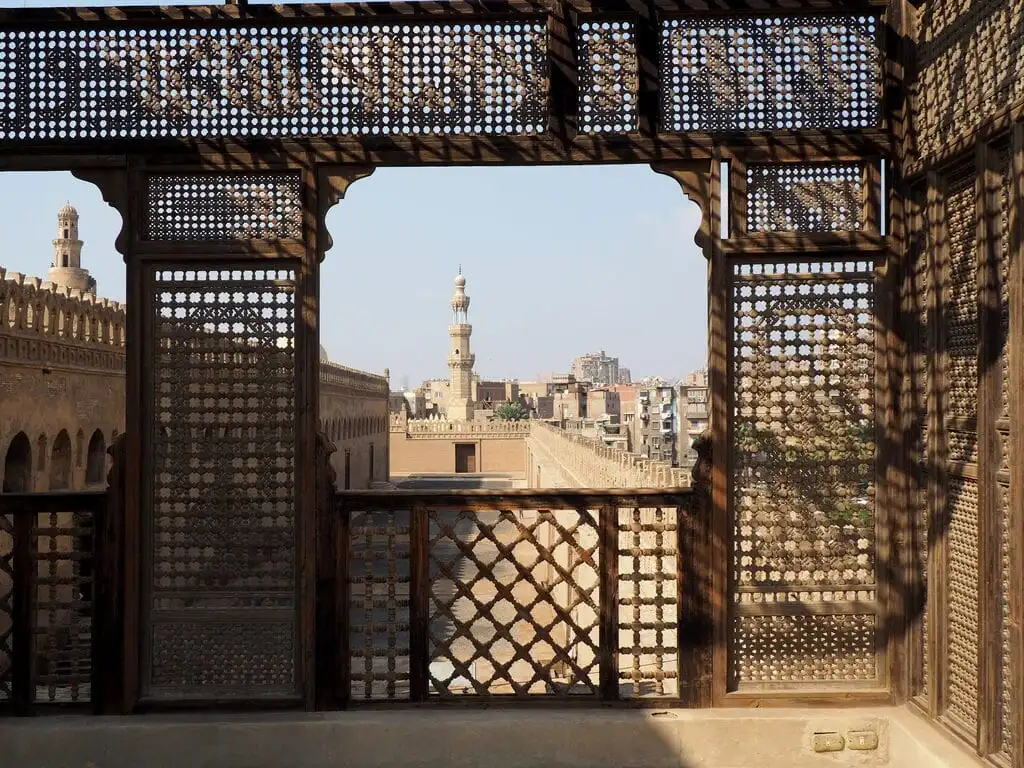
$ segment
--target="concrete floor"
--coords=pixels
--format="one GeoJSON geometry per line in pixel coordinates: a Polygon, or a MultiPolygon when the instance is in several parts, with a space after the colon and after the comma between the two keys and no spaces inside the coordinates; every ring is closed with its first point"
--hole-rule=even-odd
{"type": "Polygon", "coordinates": [[[820,768],[842,766],[913,768],[967,768],[981,764],[905,708],[844,710],[763,710],[741,709],[692,711],[582,710],[457,710],[428,707],[423,709],[246,715],[196,714],[117,717],[61,716],[0,720],[0,768],[385,768],[681,768],[820,768]],[[878,733],[878,749],[817,754],[810,749],[812,733],[826,731],[844,734],[866,730],[878,733]]]}

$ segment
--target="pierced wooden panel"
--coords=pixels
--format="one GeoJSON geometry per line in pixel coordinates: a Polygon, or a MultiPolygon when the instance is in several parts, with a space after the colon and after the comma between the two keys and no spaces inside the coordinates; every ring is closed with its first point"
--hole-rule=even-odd
{"type": "Polygon", "coordinates": [[[579,129],[585,133],[613,132],[628,133],[637,129],[638,65],[634,25],[623,21],[596,21],[581,23],[579,31],[579,59],[581,63],[579,74],[579,129]]]}
{"type": "Polygon", "coordinates": [[[1015,570],[1021,567],[1019,563],[1014,563],[1011,535],[1012,531],[1012,516],[1010,504],[1010,488],[1001,484],[997,486],[1001,529],[1000,545],[1001,617],[1000,635],[1001,641],[999,687],[1000,707],[1000,722],[999,751],[1011,756],[1018,736],[1015,729],[1016,711],[1013,701],[1016,686],[1020,684],[1020,676],[1014,674],[1012,628],[1011,619],[1011,599],[1015,570]]]}
{"type": "Polygon", "coordinates": [[[598,683],[598,543],[596,514],[585,510],[531,510],[480,512],[430,510],[430,693],[444,697],[466,694],[489,695],[572,694],[596,695],[598,683]]]}
{"type": "Polygon", "coordinates": [[[547,30],[543,20],[506,20],[490,23],[397,23],[280,25],[251,22],[245,26],[59,29],[0,32],[0,138],[26,140],[112,138],[293,137],[343,135],[506,134],[540,133],[546,128],[548,85],[547,30]]]}
{"type": "Polygon", "coordinates": [[[947,700],[948,713],[952,715],[973,733],[976,727],[978,702],[978,648],[979,638],[978,615],[979,586],[978,517],[978,487],[974,480],[952,477],[949,482],[948,492],[947,573],[948,590],[947,601],[947,700]]]}
{"type": "Polygon", "coordinates": [[[858,164],[755,164],[747,167],[747,231],[819,232],[859,230],[863,227],[863,186],[861,178],[862,170],[858,164]]]}
{"type": "Polygon", "coordinates": [[[949,461],[954,463],[977,464],[978,458],[977,433],[965,431],[949,430],[947,434],[947,446],[949,461]]]}
{"type": "Polygon", "coordinates": [[[146,239],[165,241],[216,241],[236,239],[302,239],[301,181],[298,173],[154,175],[148,178],[146,230],[146,239]]]}
{"type": "Polygon", "coordinates": [[[712,131],[817,128],[851,128],[876,126],[879,120],[880,53],[876,39],[877,21],[874,17],[855,15],[773,17],[697,17],[665,20],[661,26],[662,121],[669,131],[707,130],[712,131]]]}
{"type": "Polygon", "coordinates": [[[733,574],[737,588],[804,590],[839,585],[873,586],[875,582],[874,481],[875,453],[874,410],[874,275],[871,261],[734,265],[732,294],[733,310],[734,409],[733,413],[734,497],[733,574]]]}
{"type": "Polygon", "coordinates": [[[810,615],[738,616],[733,621],[733,675],[739,688],[785,688],[816,683],[820,684],[855,683],[871,684],[877,680],[876,643],[876,620],[873,614],[852,614],[848,615],[810,615]]]}
{"type": "Polygon", "coordinates": [[[620,697],[678,696],[678,629],[679,615],[677,567],[678,510],[674,508],[619,509],[618,531],[619,579],[618,638],[620,697]]]}
{"type": "Polygon", "coordinates": [[[0,701],[10,700],[12,693],[12,660],[13,598],[13,538],[14,532],[13,515],[0,515],[0,701]]]}
{"type": "MultiPolygon", "coordinates": [[[[999,191],[999,232],[998,263],[1000,307],[1000,332],[998,341],[1001,363],[1001,415],[1005,420],[1010,418],[1010,350],[1009,345],[1010,323],[1010,300],[1009,296],[1011,259],[1010,254],[1010,214],[1012,190],[1015,182],[1012,165],[1012,155],[1007,146],[1000,153],[999,166],[1002,170],[999,191]]],[[[1003,470],[1009,470],[1009,460],[1008,451],[1002,451],[1003,470]]]]}
{"type": "Polygon", "coordinates": [[[64,512],[37,515],[33,552],[38,579],[35,597],[35,700],[41,702],[84,702],[90,700],[92,649],[92,558],[94,525],[91,514],[64,512]]]}
{"type": "Polygon", "coordinates": [[[946,200],[946,210],[949,251],[943,313],[948,361],[947,412],[951,415],[973,418],[977,411],[979,323],[978,302],[975,202],[975,189],[973,172],[965,172],[951,181],[946,200]]]}
{"type": "Polygon", "coordinates": [[[295,272],[291,269],[254,269],[240,265],[233,269],[154,269],[151,320],[153,416],[148,432],[152,447],[152,507],[144,519],[146,532],[148,606],[152,632],[144,654],[144,685],[149,696],[167,698],[279,696],[298,693],[295,498],[295,272]]]}
{"type": "Polygon", "coordinates": [[[1024,97],[1024,71],[1006,63],[1019,61],[1024,53],[1024,37],[1018,32],[1024,20],[1024,4],[1018,0],[986,0],[977,4],[958,0],[930,0],[926,12],[919,13],[918,68],[920,73],[914,88],[917,101],[916,119],[919,151],[927,159],[957,137],[966,135],[1006,106],[1024,97]]]}
{"type": "Polygon", "coordinates": [[[410,624],[410,511],[371,512],[354,515],[350,523],[349,569],[350,667],[351,682],[350,695],[355,699],[406,699],[410,693],[409,636],[410,624]]]}
{"type": "Polygon", "coordinates": [[[216,690],[227,692],[242,689],[285,695],[294,693],[295,686],[296,632],[287,622],[205,620],[192,622],[180,621],[155,623],[152,630],[152,646],[155,661],[152,682],[153,689],[174,689],[182,694],[196,696],[207,695],[216,690]]]}

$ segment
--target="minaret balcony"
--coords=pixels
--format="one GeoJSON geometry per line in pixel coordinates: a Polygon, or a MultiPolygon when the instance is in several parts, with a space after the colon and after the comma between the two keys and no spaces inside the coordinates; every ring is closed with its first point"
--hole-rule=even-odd
{"type": "Polygon", "coordinates": [[[453,336],[456,335],[468,335],[472,333],[472,325],[467,323],[465,324],[453,324],[449,325],[449,334],[453,336]]]}
{"type": "Polygon", "coordinates": [[[475,362],[475,355],[462,356],[451,354],[448,357],[448,366],[463,369],[471,369],[475,362]]]}

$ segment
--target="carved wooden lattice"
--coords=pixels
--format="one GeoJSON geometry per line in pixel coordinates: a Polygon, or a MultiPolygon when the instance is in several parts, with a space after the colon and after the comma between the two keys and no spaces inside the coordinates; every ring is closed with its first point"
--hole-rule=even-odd
{"type": "Polygon", "coordinates": [[[149,437],[152,443],[153,491],[147,530],[150,635],[145,654],[144,685],[149,695],[177,698],[193,696],[287,696],[298,692],[295,538],[295,271],[237,265],[215,269],[159,268],[152,274],[153,417],[149,437]]]}
{"type": "Polygon", "coordinates": [[[976,227],[975,212],[975,184],[973,172],[965,172],[950,181],[946,206],[946,223],[949,246],[948,278],[945,289],[943,318],[948,365],[947,413],[952,416],[974,418],[977,411],[979,323],[978,304],[976,227]]]}
{"type": "Polygon", "coordinates": [[[733,355],[735,396],[732,428],[734,461],[733,579],[736,620],[733,646],[734,684],[799,684],[832,681],[871,683],[876,677],[876,665],[863,662],[876,648],[871,631],[875,599],[874,430],[874,275],[871,261],[737,264],[733,266],[733,355]],[[809,647],[795,642],[805,629],[816,644],[833,649],[820,666],[808,664],[809,647]],[[803,607],[814,602],[813,618],[759,616],[803,607]]]}
{"type": "Polygon", "coordinates": [[[432,692],[445,697],[465,692],[484,695],[569,694],[596,694],[598,682],[598,543],[596,515],[584,510],[468,512],[431,510],[430,517],[431,606],[429,675],[432,692]]]}
{"type": "Polygon", "coordinates": [[[678,677],[678,635],[679,611],[677,573],[678,510],[671,508],[619,509],[618,537],[619,571],[619,636],[618,641],[620,686],[619,693],[622,697],[657,696],[677,696],[679,692],[678,677]]]}
{"type": "Polygon", "coordinates": [[[978,708],[978,648],[979,638],[978,615],[979,586],[978,573],[978,486],[975,480],[955,477],[950,479],[948,491],[948,508],[947,557],[948,607],[946,632],[948,649],[947,670],[947,713],[955,718],[972,733],[976,727],[978,708]]]}
{"type": "Polygon", "coordinates": [[[253,24],[245,27],[74,29],[52,29],[32,34],[0,30],[0,139],[44,139],[251,136],[281,137],[335,135],[443,134],[524,134],[546,130],[548,81],[547,30],[544,21],[514,20],[504,22],[324,24],[300,26],[253,24]]]}
{"type": "Polygon", "coordinates": [[[13,558],[14,528],[12,515],[0,515],[0,702],[11,699],[13,636],[13,558]]]}
{"type": "Polygon", "coordinates": [[[93,520],[91,515],[64,512],[38,515],[34,540],[38,579],[35,597],[35,700],[45,702],[89,701],[92,657],[92,569],[93,520]]]}
{"type": "Polygon", "coordinates": [[[405,699],[410,695],[409,640],[410,618],[410,511],[374,512],[353,515],[350,525],[349,603],[350,611],[351,696],[355,699],[405,699]]]}
{"type": "Polygon", "coordinates": [[[638,66],[634,25],[623,21],[599,21],[581,23],[579,37],[579,58],[581,62],[579,89],[580,94],[579,119],[581,131],[590,133],[603,132],[627,133],[637,129],[638,66]]]}
{"type": "Polygon", "coordinates": [[[747,231],[786,231],[817,232],[858,230],[862,228],[863,195],[862,170],[858,164],[753,164],[747,168],[747,231]]]}
{"type": "Polygon", "coordinates": [[[875,126],[879,120],[878,100],[881,58],[876,39],[876,20],[871,16],[840,16],[741,17],[668,19],[662,23],[661,77],[665,86],[662,91],[663,124],[670,130],[744,130],[861,127],[875,126]]]}
{"type": "Polygon", "coordinates": [[[302,234],[301,182],[297,173],[171,175],[152,175],[148,180],[146,237],[150,240],[173,241],[213,241],[235,239],[300,239],[302,234]]]}

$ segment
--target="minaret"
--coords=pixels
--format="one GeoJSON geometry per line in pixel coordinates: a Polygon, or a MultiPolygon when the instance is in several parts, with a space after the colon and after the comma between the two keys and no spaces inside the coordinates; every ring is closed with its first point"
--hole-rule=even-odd
{"type": "Polygon", "coordinates": [[[53,241],[54,251],[54,262],[48,273],[48,280],[57,285],[95,294],[96,290],[96,283],[87,270],[81,268],[81,254],[83,243],[79,238],[79,215],[77,210],[67,202],[58,212],[58,225],[57,238],[53,241]]]}
{"type": "Polygon", "coordinates": [[[474,407],[471,400],[472,386],[472,371],[475,359],[470,350],[470,339],[472,328],[468,321],[468,311],[471,299],[465,293],[466,280],[462,273],[460,266],[458,275],[455,279],[455,293],[452,298],[453,322],[449,327],[451,347],[448,359],[448,366],[450,370],[450,389],[447,415],[448,421],[472,421],[474,413],[474,407]]]}

